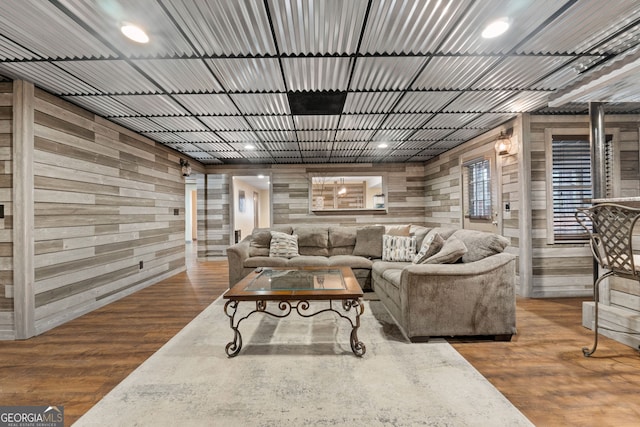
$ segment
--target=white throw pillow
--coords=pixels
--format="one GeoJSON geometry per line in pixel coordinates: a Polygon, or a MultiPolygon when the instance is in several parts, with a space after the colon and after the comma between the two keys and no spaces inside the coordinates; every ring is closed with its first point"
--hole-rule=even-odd
{"type": "Polygon", "coordinates": [[[385,261],[412,262],[416,253],[416,236],[394,236],[385,234],[383,237],[383,247],[382,260],[385,261]]]}
{"type": "Polygon", "coordinates": [[[272,236],[270,244],[269,255],[271,257],[290,258],[299,256],[298,249],[298,235],[291,235],[281,232],[271,231],[272,236]]]}

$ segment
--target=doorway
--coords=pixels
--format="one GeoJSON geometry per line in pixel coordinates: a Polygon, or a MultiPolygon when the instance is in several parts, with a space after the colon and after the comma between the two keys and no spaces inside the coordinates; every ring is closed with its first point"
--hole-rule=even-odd
{"type": "Polygon", "coordinates": [[[231,199],[233,206],[231,210],[233,221],[233,226],[232,243],[239,241],[251,234],[254,228],[263,227],[269,227],[271,222],[270,183],[269,177],[265,175],[245,175],[243,176],[233,176],[232,181],[232,195],[231,199]]]}

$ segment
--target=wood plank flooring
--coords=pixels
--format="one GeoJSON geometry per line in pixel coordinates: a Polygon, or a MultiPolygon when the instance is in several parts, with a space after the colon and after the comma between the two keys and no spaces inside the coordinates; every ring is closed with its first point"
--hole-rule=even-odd
{"type": "MultiPolygon", "coordinates": [[[[65,425],[70,425],[165,343],[227,288],[227,265],[225,261],[192,264],[189,270],[27,341],[0,342],[0,405],[65,405],[65,425]]],[[[640,418],[640,358],[636,350],[603,337],[594,358],[583,358],[580,348],[591,344],[592,334],[580,326],[581,299],[559,299],[547,300],[519,299],[517,303],[518,335],[510,342],[454,342],[453,346],[537,426],[638,426],[640,418]]]]}

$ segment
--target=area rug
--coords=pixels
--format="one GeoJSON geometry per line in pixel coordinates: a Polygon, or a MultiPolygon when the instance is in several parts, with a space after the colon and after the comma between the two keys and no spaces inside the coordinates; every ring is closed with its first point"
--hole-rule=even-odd
{"type": "MultiPolygon", "coordinates": [[[[258,312],[239,324],[244,346],[236,358],[228,358],[224,349],[233,334],[223,310],[224,300],[218,299],[77,421],[74,426],[271,426],[275,427],[294,426],[532,426],[529,420],[522,414],[444,340],[415,344],[407,341],[381,303],[374,300],[366,301],[358,336],[367,347],[363,358],[354,357],[349,343],[350,323],[331,312],[306,319],[295,314],[281,320],[258,312]]],[[[251,310],[251,303],[240,303],[240,309],[251,310]]]]}

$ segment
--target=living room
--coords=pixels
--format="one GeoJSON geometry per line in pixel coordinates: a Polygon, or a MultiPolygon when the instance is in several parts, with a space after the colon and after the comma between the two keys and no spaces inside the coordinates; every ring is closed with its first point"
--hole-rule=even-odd
{"type": "MultiPolygon", "coordinates": [[[[405,2],[266,2],[116,2],[153,27],[153,20],[164,28],[151,33],[150,45],[133,44],[110,32],[115,12],[81,2],[3,2],[0,23],[0,142],[2,203],[0,325],[0,339],[25,343],[173,277],[185,279],[184,230],[186,218],[183,167],[187,161],[198,188],[197,252],[200,263],[218,263],[234,240],[233,211],[240,198],[232,183],[235,176],[263,175],[270,181],[271,225],[322,224],[346,226],[413,224],[428,227],[489,228],[510,240],[506,251],[517,257],[516,289],[520,309],[528,304],[565,298],[592,299],[593,259],[586,240],[563,239],[554,222],[554,141],[588,141],[593,129],[590,107],[604,109],[604,134],[610,149],[607,197],[640,197],[640,113],[636,78],[638,7],[630,3],[566,2],[515,7],[517,2],[405,2]],[[314,212],[310,181],[313,176],[382,176],[384,209],[322,213],[314,212]],[[490,171],[490,215],[471,221],[469,213],[468,164],[487,158],[490,171]],[[340,111],[300,112],[290,96],[296,93],[343,95],[340,111]],[[484,41],[474,29],[491,17],[514,12],[507,38],[484,41]],[[288,26],[318,30],[327,24],[327,46],[314,31],[286,39],[288,26]],[[231,37],[241,27],[250,37],[231,37]],[[502,139],[508,140],[509,149],[496,149],[502,139]]],[[[637,337],[622,339],[635,352],[637,337]]],[[[312,96],[311,103],[335,105],[312,96]]],[[[476,344],[490,353],[489,342],[476,344]]]]}

